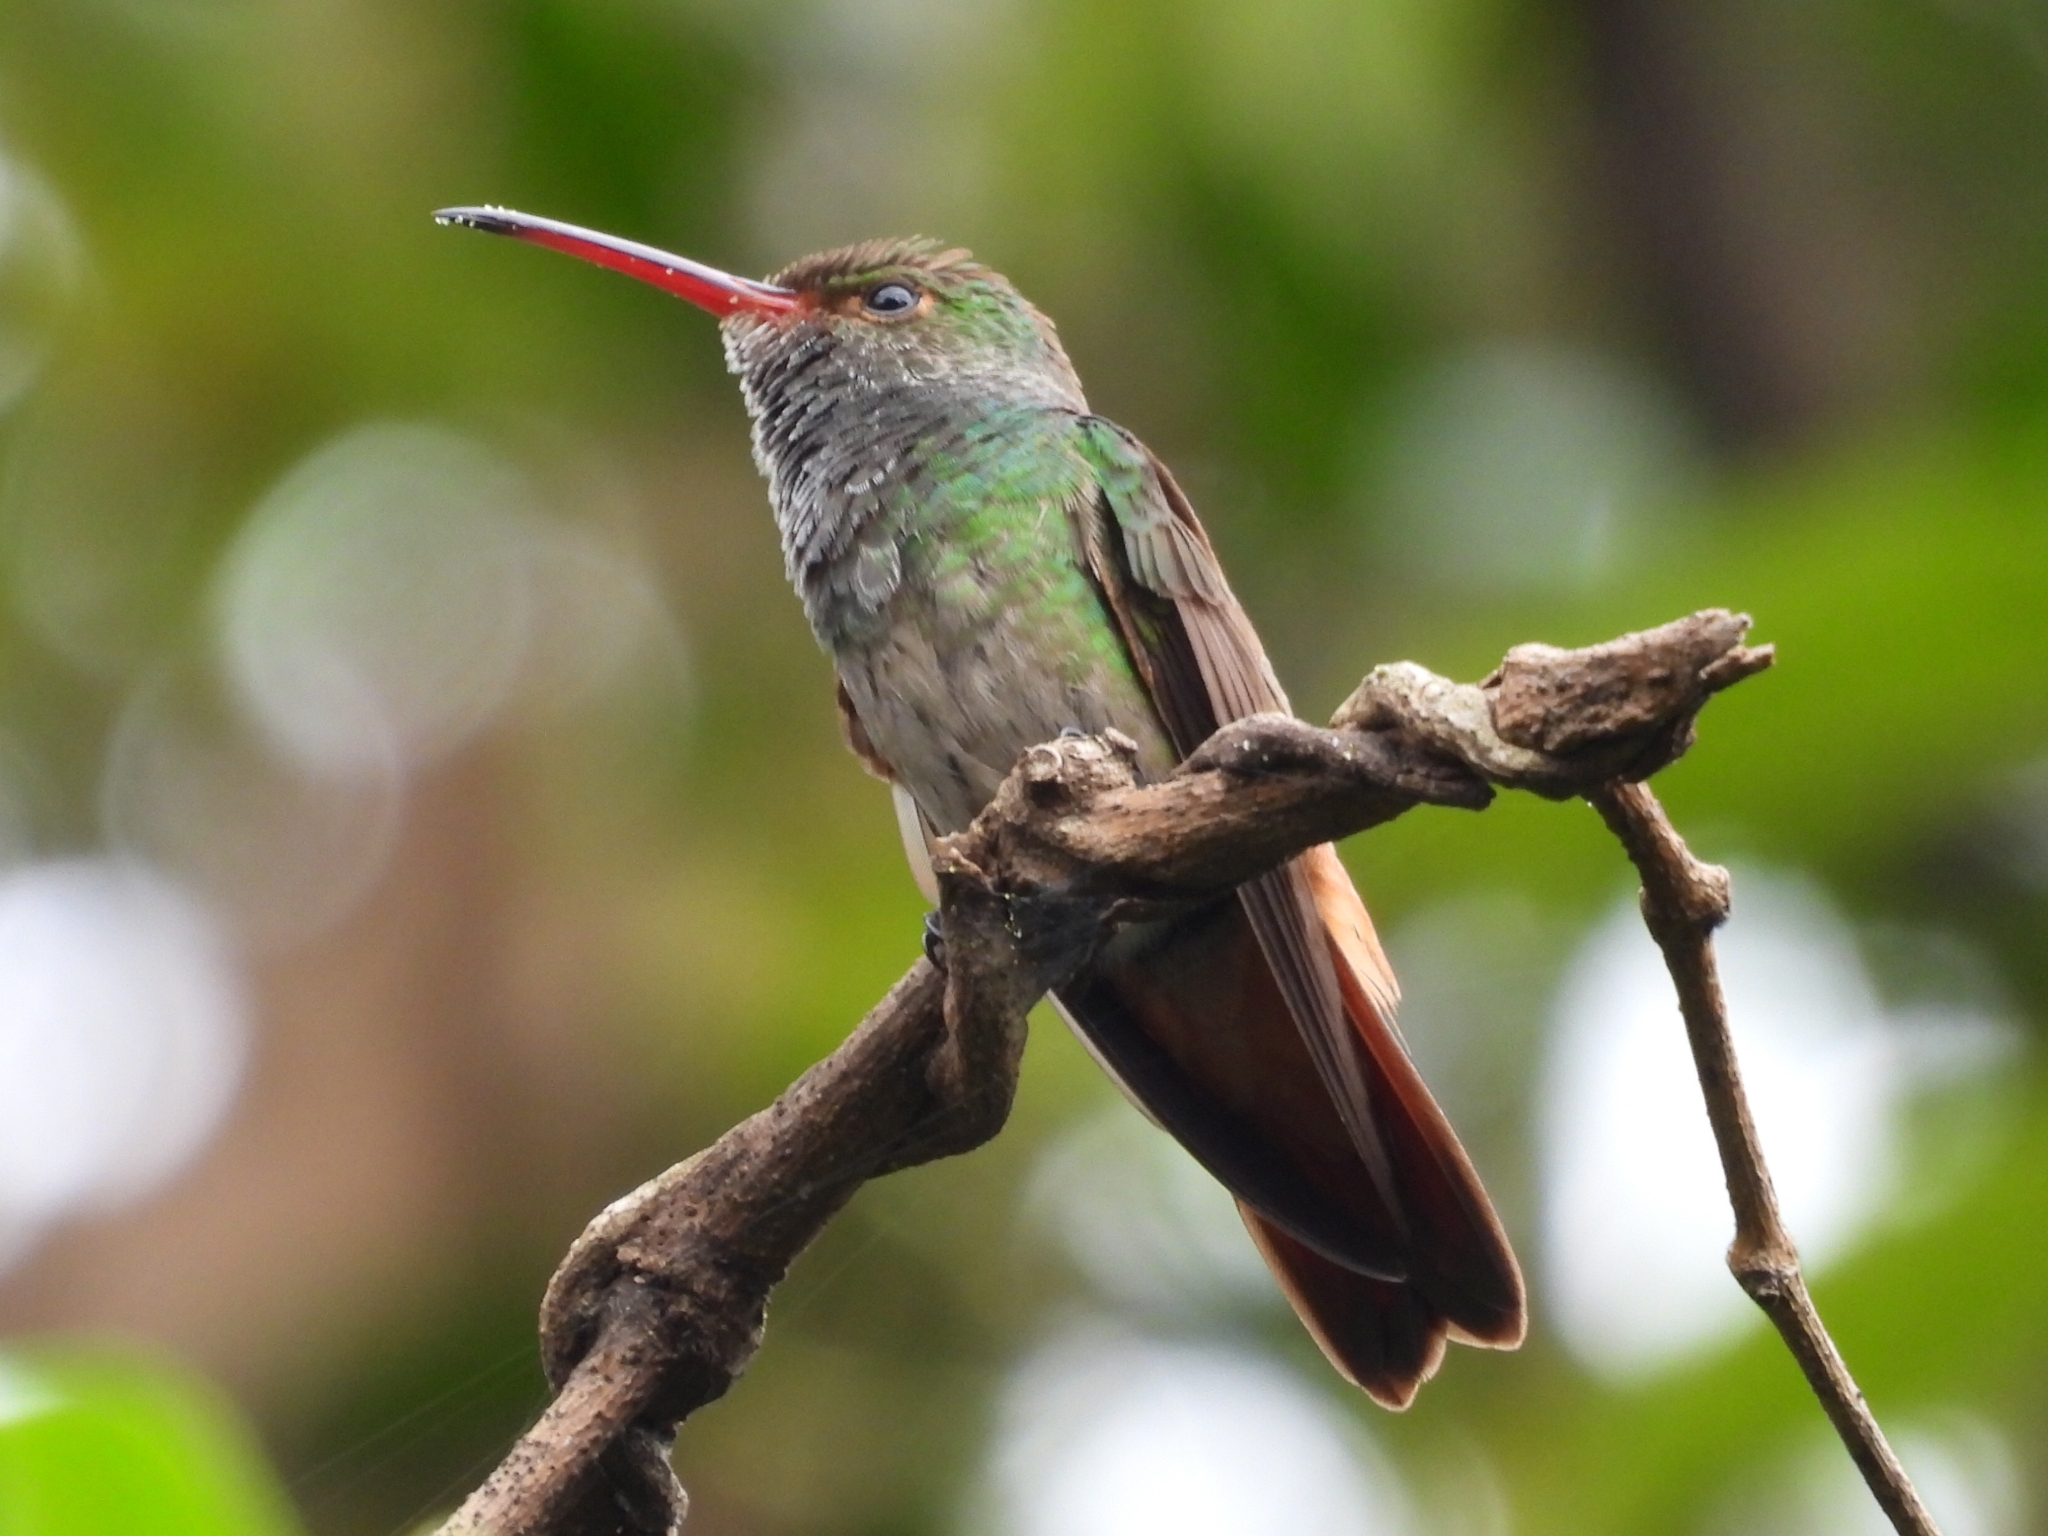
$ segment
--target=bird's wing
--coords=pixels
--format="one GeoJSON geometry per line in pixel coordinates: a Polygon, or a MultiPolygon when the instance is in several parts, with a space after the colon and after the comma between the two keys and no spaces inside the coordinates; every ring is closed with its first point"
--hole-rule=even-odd
{"type": "MultiPolygon", "coordinates": [[[[1512,1344],[1524,1330],[1520,1275],[1494,1213],[1457,1139],[1413,1067],[1391,1021],[1398,989],[1355,887],[1327,844],[1240,888],[1240,900],[1269,972],[1363,1169],[1393,1223],[1443,1324],[1419,1368],[1432,1367],[1445,1330],[1479,1343],[1512,1344]]],[[[1168,472],[1134,437],[1098,418],[1079,424],[1080,450],[1094,469],[1099,493],[1075,514],[1084,552],[1178,753],[1189,753],[1224,722],[1289,706],[1247,617],[1230,590],[1200,522],[1168,472]]],[[[1275,1238],[1255,1225],[1255,1234],[1305,1317],[1309,1315],[1307,1269],[1344,1257],[1298,1227],[1275,1238]]],[[[1336,1328],[1309,1320],[1326,1346],[1336,1328]]],[[[1291,1223],[1253,1197],[1252,1202],[1286,1229],[1291,1223]]]]}
{"type": "MultiPolygon", "coordinates": [[[[1109,526],[1098,525],[1090,558],[1179,755],[1185,756],[1224,723],[1258,713],[1289,711],[1289,705],[1244,611],[1227,585],[1205,532],[1168,472],[1138,441],[1107,422],[1092,419],[1083,424],[1087,453],[1098,474],[1109,526]]],[[[1331,947],[1316,936],[1321,925],[1310,883],[1290,865],[1246,884],[1240,894],[1281,991],[1358,1151],[1389,1209],[1399,1211],[1352,1027],[1346,1017],[1331,947]]],[[[1393,976],[1382,960],[1367,987],[1394,993],[1393,976]]]]}

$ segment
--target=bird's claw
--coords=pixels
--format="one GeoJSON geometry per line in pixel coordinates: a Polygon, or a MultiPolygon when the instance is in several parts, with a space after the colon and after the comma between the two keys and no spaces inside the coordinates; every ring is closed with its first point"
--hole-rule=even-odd
{"type": "Polygon", "coordinates": [[[922,946],[925,957],[934,967],[942,972],[946,970],[945,948],[940,912],[935,909],[924,915],[922,934],[922,946]]]}

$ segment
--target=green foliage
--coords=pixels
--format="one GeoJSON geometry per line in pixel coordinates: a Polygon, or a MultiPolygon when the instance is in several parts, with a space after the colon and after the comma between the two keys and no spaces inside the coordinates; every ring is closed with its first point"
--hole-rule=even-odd
{"type": "Polygon", "coordinates": [[[0,1532],[15,1536],[289,1536],[300,1530],[283,1494],[236,1414],[191,1374],[120,1350],[16,1349],[0,1357],[0,1532]]]}

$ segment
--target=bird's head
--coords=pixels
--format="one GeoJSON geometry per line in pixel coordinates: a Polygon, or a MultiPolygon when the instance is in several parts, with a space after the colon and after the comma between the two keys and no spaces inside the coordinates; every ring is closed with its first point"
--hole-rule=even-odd
{"type": "Polygon", "coordinates": [[[1035,404],[1084,411],[1080,387],[1051,322],[1025,300],[1002,275],[974,261],[966,251],[919,239],[873,241],[802,258],[764,282],[737,276],[637,243],[551,220],[495,208],[451,208],[436,213],[437,220],[502,234],[568,253],[651,283],[721,317],[728,360],[755,410],[805,388],[827,387],[856,408],[862,399],[922,392],[999,404],[1035,404]]]}

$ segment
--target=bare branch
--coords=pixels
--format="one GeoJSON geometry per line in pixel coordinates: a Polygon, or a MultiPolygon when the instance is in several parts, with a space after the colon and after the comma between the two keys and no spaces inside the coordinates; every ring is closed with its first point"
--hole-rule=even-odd
{"type": "Polygon", "coordinates": [[[1501,667],[1478,685],[1452,684],[1409,662],[1377,667],[1339,710],[1333,725],[1406,734],[1430,749],[1471,766],[1494,783],[1564,800],[1609,780],[1643,780],[1675,760],[1692,745],[1697,712],[1713,694],[1772,665],[1773,648],[1743,646],[1749,617],[1716,608],[1579,651],[1529,643],[1510,650],[1501,667]]]}
{"type": "Polygon", "coordinates": [[[1643,784],[1615,783],[1587,796],[1623,845],[1642,878],[1642,913],[1673,977],[1737,1227],[1726,1261],[1738,1282],[1777,1327],[1882,1510],[1902,1536],[1939,1536],[1937,1528],[1864,1400],[1810,1299],[1792,1239],[1782,1221],[1735,1057],[1711,936],[1731,908],[1727,870],[1697,861],[1671,824],[1653,793],[1643,784]]]}
{"type": "MultiPolygon", "coordinates": [[[[728,1388],[759,1345],[769,1295],[795,1258],[867,1178],[971,1149],[999,1131],[1010,1109],[1029,1008],[1080,966],[1114,925],[1213,897],[1310,847],[1386,821],[1419,803],[1482,809],[1497,785],[1598,803],[1652,883],[1641,849],[1663,846],[1628,819],[1648,796],[1632,784],[1674,760],[1692,743],[1695,715],[1713,693],[1771,664],[1770,650],[1743,647],[1747,618],[1715,609],[1583,651],[1518,646],[1482,684],[1456,685],[1405,662],[1370,674],[1325,731],[1283,716],[1256,716],[1221,729],[1164,782],[1139,784],[1127,739],[1069,738],[1029,750],[971,829],[936,846],[946,972],[920,960],[833,1054],[717,1143],[606,1209],[576,1242],[550,1285],[541,1314],[543,1361],[558,1396],[539,1422],[442,1529],[447,1536],[663,1536],[679,1531],[686,1501],[665,1457],[677,1424],[728,1388]]],[[[1813,1313],[1776,1215],[1721,1024],[1719,1065],[1701,1075],[1729,1165],[1737,1208],[1770,1211],[1769,1226],[1742,1226],[1738,1275],[1786,1331],[1832,1417],[1867,1413],[1813,1313]]],[[[1692,875],[1646,906],[1676,937],[1705,988],[1714,986],[1706,935],[1726,905],[1677,899],[1713,883],[1692,875]]],[[[1659,816],[1675,869],[1698,871],[1659,816]]]]}

